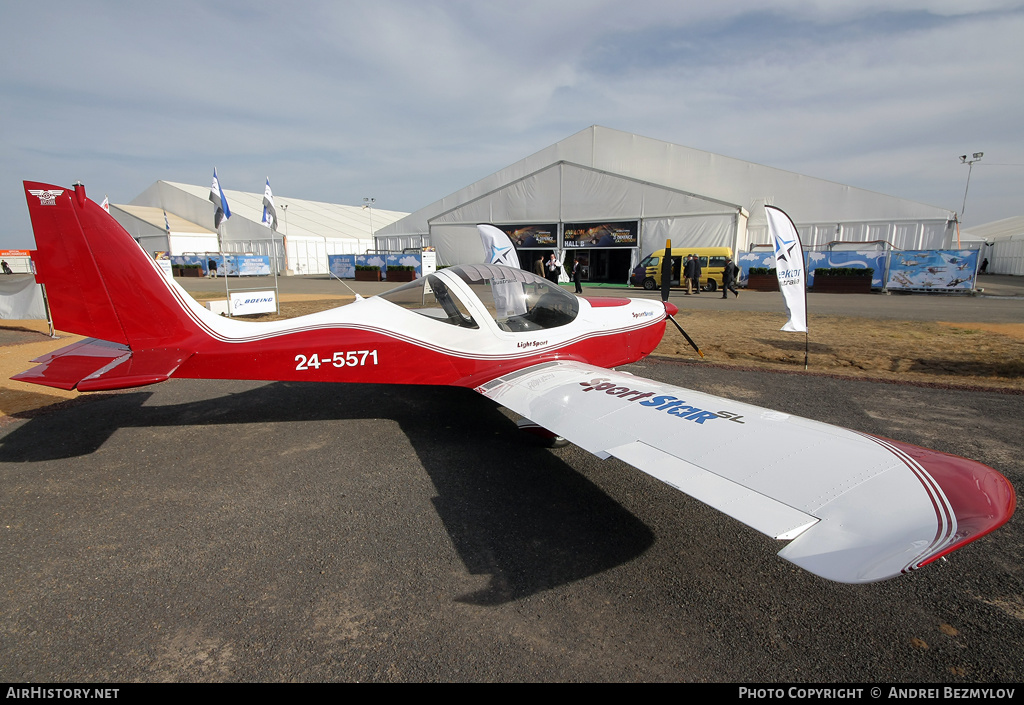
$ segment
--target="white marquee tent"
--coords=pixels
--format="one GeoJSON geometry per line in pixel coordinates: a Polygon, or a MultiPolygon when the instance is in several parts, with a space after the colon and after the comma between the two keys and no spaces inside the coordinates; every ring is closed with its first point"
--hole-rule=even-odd
{"type": "MultiPolygon", "coordinates": [[[[261,223],[263,208],[263,192],[244,192],[224,189],[224,193],[233,216],[221,225],[223,251],[277,256],[280,271],[297,274],[323,274],[328,272],[327,254],[361,254],[375,247],[372,232],[403,217],[405,213],[373,208],[332,204],[302,199],[274,196],[279,223],[276,234],[261,223]]],[[[210,187],[162,181],[157,181],[126,206],[111,206],[111,212],[134,237],[141,237],[132,229],[145,231],[146,240],[139,239],[148,251],[165,250],[175,255],[190,252],[214,252],[218,250],[217,235],[214,226],[214,206],[209,199],[210,187]],[[164,231],[162,210],[167,212],[172,236],[164,247],[155,247],[164,231]]]]}
{"type": "Polygon", "coordinates": [[[502,225],[638,220],[640,224],[640,246],[632,254],[632,262],[662,246],[668,237],[679,247],[729,246],[739,253],[754,244],[769,242],[763,205],[775,205],[787,211],[796,223],[807,248],[822,247],[833,241],[886,241],[900,249],[925,249],[949,246],[955,236],[955,212],[944,209],[594,125],[458,191],[377,231],[377,245],[383,249],[434,245],[443,264],[479,261],[483,251],[474,226],[482,221],[502,225]]]}
{"type": "Polygon", "coordinates": [[[963,231],[961,237],[973,240],[980,240],[988,245],[983,251],[985,257],[989,259],[988,273],[999,274],[1024,275],[1024,216],[1017,216],[982,225],[973,226],[963,231]]]}

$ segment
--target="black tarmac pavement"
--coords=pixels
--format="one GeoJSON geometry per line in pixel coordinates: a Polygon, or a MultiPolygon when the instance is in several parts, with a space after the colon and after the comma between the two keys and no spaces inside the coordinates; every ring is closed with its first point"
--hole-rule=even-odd
{"type": "MultiPolygon", "coordinates": [[[[893,581],[856,587],[825,582],[774,556],[780,545],[618,461],[597,459],[573,446],[550,451],[525,440],[508,413],[471,391],[445,388],[176,380],[124,393],[89,396],[0,428],[0,519],[4,560],[0,562],[0,682],[256,681],[665,681],[931,683],[1021,682],[1024,678],[1024,534],[1017,520],[941,562],[893,581]]],[[[1019,488],[1024,480],[1024,396],[915,387],[648,361],[627,368],[636,374],[971,457],[998,468],[1019,488]]]]}

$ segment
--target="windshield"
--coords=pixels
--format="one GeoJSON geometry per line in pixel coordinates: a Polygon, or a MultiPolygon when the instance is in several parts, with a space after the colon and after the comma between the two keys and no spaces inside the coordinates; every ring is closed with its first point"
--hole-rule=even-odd
{"type": "MultiPolygon", "coordinates": [[[[574,320],[580,310],[576,297],[543,278],[526,271],[502,266],[501,265],[457,265],[444,271],[457,275],[472,291],[487,312],[502,330],[512,332],[541,330],[565,325],[574,320]]],[[[391,302],[437,320],[455,325],[474,328],[478,327],[469,310],[435,273],[380,296],[391,302]]]]}
{"type": "Polygon", "coordinates": [[[566,325],[574,320],[579,310],[579,305],[576,297],[541,277],[524,270],[493,265],[461,265],[451,268],[473,291],[501,329],[511,332],[541,330],[566,325]]]}

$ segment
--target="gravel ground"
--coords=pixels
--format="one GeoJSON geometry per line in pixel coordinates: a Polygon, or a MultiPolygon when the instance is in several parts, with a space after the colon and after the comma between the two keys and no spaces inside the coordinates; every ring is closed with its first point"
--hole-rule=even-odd
{"type": "MultiPolygon", "coordinates": [[[[468,390],[430,388],[173,380],[150,388],[79,397],[11,382],[0,384],[0,499],[5,560],[0,563],[0,680],[9,682],[262,681],[631,681],[946,683],[1018,683],[1024,680],[1024,531],[1016,520],[944,561],[893,581],[859,587],[827,583],[776,558],[780,545],[615,460],[601,461],[573,446],[550,450],[532,445],[516,431],[510,414],[468,390]]],[[[971,457],[999,469],[1019,488],[1024,480],[1024,395],[1014,392],[1019,368],[960,365],[947,380],[924,364],[889,370],[883,361],[860,371],[898,384],[849,379],[856,369],[802,375],[802,342],[774,332],[777,301],[741,295],[742,311],[720,311],[723,302],[697,296],[679,319],[709,352],[712,364],[687,362],[688,351],[628,367],[636,374],[971,457]],[[748,315],[746,338],[736,329],[748,315]]],[[[874,297],[812,301],[862,318],[878,310],[871,334],[896,341],[926,327],[940,337],[958,329],[937,321],[971,322],[969,348],[999,334],[1012,364],[1022,307],[1017,300],[936,302],[874,297]]],[[[71,343],[7,325],[0,329],[0,364],[7,378],[43,350],[71,343]]],[[[940,338],[914,342],[919,359],[940,359],[947,343],[940,338]]],[[[842,347],[818,337],[811,372],[825,372],[819,355],[842,347]]]]}
{"type": "MultiPolygon", "coordinates": [[[[1017,521],[915,574],[869,586],[828,584],[776,558],[777,544],[615,460],[601,461],[572,446],[552,451],[525,443],[506,412],[471,391],[433,388],[173,380],[145,390],[91,397],[0,429],[4,545],[0,681],[658,681],[927,683],[1020,682],[1024,677],[1024,601],[1021,590],[1024,536],[1017,521]]],[[[1024,396],[924,388],[648,361],[629,368],[637,374],[973,457],[998,468],[1020,487],[1024,465],[1019,428],[1024,396]]]]}

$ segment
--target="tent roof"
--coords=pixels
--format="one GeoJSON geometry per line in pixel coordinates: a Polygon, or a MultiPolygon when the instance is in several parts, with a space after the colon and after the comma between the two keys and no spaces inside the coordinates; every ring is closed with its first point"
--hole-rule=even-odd
{"type": "Polygon", "coordinates": [[[189,233],[215,235],[215,232],[157,207],[111,204],[111,208],[116,208],[162,231],[166,228],[164,218],[166,213],[167,223],[173,233],[189,233]]]}
{"type": "MultiPolygon", "coordinates": [[[[430,222],[440,215],[541,172],[553,164],[564,163],[615,177],[619,177],[742,208],[748,212],[752,223],[764,220],[763,204],[775,205],[785,209],[798,223],[916,220],[947,220],[953,217],[952,211],[745,161],[595,125],[585,129],[413,213],[392,225],[379,230],[377,235],[397,235],[428,232],[430,222]]],[[[639,217],[639,213],[624,213],[622,217],[639,217]]]]}
{"type": "MultiPolygon", "coordinates": [[[[371,241],[371,217],[374,232],[408,214],[376,208],[371,209],[360,206],[341,205],[275,195],[274,199],[279,220],[278,234],[293,238],[335,238],[371,241]]],[[[201,202],[202,217],[197,212],[188,216],[200,221],[208,210],[208,224],[213,225],[213,205],[208,199],[211,187],[164,181],[159,181],[133,201],[149,205],[156,201],[174,203],[175,199],[168,189],[185,193],[201,202]]],[[[232,214],[229,225],[237,216],[260,225],[263,212],[263,193],[245,192],[225,189],[224,193],[232,214]]],[[[178,230],[171,222],[172,231],[178,230]]],[[[164,228],[161,215],[160,228],[164,228]]]]}
{"type": "Polygon", "coordinates": [[[1009,239],[1014,236],[1024,234],[1024,216],[1017,216],[967,228],[962,231],[961,236],[968,235],[974,238],[990,241],[1009,239]]]}

